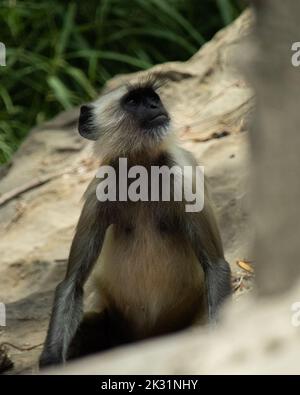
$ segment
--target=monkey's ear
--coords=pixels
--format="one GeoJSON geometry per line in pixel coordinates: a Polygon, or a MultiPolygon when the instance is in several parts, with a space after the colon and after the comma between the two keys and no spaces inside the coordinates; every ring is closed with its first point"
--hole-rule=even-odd
{"type": "Polygon", "coordinates": [[[94,126],[93,125],[93,111],[92,113],[93,106],[89,105],[82,105],[80,109],[80,113],[78,125],[78,130],[81,136],[87,139],[92,140],[97,140],[97,134],[94,126]]]}

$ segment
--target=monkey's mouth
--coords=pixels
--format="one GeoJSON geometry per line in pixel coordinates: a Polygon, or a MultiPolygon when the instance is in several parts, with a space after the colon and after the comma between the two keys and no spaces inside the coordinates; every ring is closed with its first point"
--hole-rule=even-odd
{"type": "Polygon", "coordinates": [[[159,127],[160,126],[166,126],[169,121],[169,116],[165,113],[162,112],[162,113],[157,114],[153,117],[148,120],[148,125],[151,127],[155,126],[159,127]]]}
{"type": "Polygon", "coordinates": [[[142,120],[140,126],[141,124],[142,129],[147,132],[151,132],[155,133],[155,135],[161,131],[168,126],[170,120],[169,116],[167,112],[161,109],[158,110],[160,111],[153,111],[145,115],[144,119],[142,120]]]}
{"type": "Polygon", "coordinates": [[[169,118],[166,114],[162,113],[160,114],[159,114],[153,117],[150,121],[165,121],[169,119],[169,118]]]}

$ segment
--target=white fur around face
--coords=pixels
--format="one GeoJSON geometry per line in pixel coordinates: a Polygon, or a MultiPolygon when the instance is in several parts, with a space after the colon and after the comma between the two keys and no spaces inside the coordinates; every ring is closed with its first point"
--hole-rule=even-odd
{"type": "Polygon", "coordinates": [[[93,103],[93,115],[91,125],[96,132],[98,138],[94,146],[94,150],[96,155],[101,157],[105,163],[112,159],[122,157],[127,157],[131,155],[136,155],[145,152],[157,151],[167,142],[172,134],[172,124],[155,128],[146,132],[140,128],[132,114],[128,114],[121,106],[121,101],[123,96],[128,93],[128,87],[122,86],[102,96],[93,103]]]}

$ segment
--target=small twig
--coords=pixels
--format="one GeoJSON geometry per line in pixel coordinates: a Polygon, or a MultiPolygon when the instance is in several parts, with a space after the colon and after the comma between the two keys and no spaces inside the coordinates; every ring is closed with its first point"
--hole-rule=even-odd
{"type": "Polygon", "coordinates": [[[233,279],[235,280],[232,282],[237,282],[237,284],[233,284],[234,289],[232,290],[235,292],[240,288],[243,282],[244,278],[243,274],[240,278],[233,279]],[[239,281],[236,281],[237,280],[239,281]]]}
{"type": "Polygon", "coordinates": [[[30,351],[36,348],[40,347],[45,343],[41,343],[33,346],[27,347],[21,347],[13,344],[9,342],[4,342],[0,344],[0,350],[2,349],[3,351],[3,347],[11,347],[17,350],[22,352],[26,351],[30,351]]]}
{"type": "Polygon", "coordinates": [[[41,176],[22,185],[8,192],[1,195],[0,198],[0,207],[22,194],[28,191],[44,184],[59,176],[59,175],[56,174],[54,175],[41,176]]]}
{"type": "Polygon", "coordinates": [[[83,149],[83,145],[79,145],[81,146],[74,146],[58,147],[57,146],[56,151],[62,153],[73,152],[77,152],[83,149]]]}
{"type": "Polygon", "coordinates": [[[4,205],[8,202],[14,199],[24,193],[30,190],[45,184],[52,180],[61,176],[72,172],[76,170],[78,168],[71,168],[71,169],[61,172],[56,173],[49,175],[40,176],[8,192],[1,195],[0,198],[0,207],[4,205]]]}

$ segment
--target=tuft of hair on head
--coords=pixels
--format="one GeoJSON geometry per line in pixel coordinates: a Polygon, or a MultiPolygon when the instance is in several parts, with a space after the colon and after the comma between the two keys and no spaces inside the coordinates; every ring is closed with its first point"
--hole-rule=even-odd
{"type": "Polygon", "coordinates": [[[155,91],[159,89],[163,86],[168,82],[168,80],[162,72],[152,72],[140,77],[136,80],[130,81],[126,83],[126,87],[128,91],[131,91],[139,89],[151,89],[155,91]]]}

